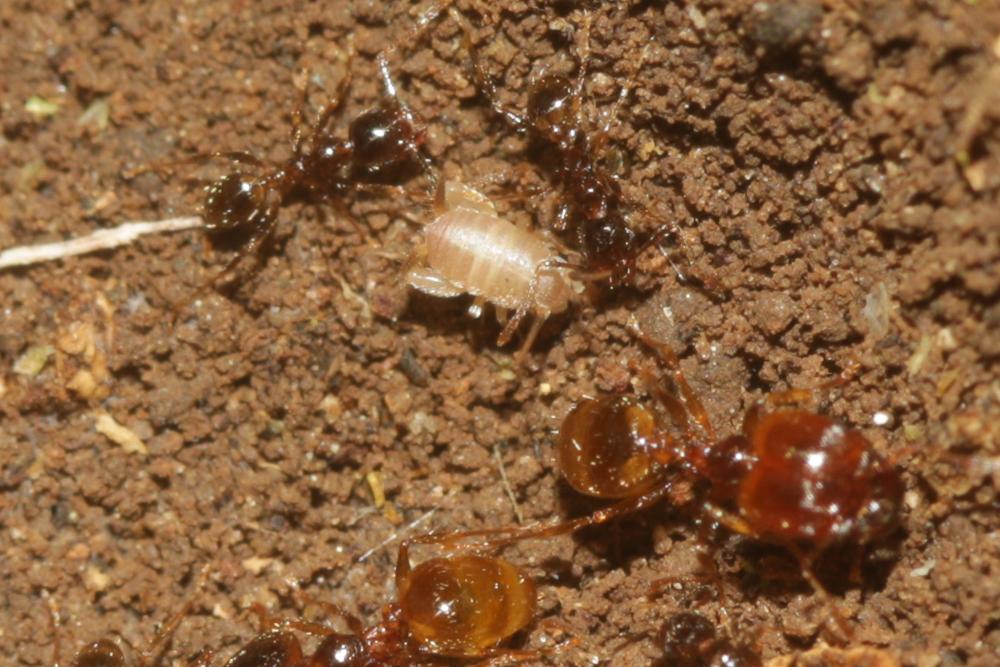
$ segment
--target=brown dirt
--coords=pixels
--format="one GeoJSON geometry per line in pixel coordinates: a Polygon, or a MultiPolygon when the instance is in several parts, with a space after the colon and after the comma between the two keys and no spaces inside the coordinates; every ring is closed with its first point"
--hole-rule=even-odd
{"type": "MultiPolygon", "coordinates": [[[[838,605],[857,627],[851,644],[887,649],[909,665],[990,665],[1000,660],[1000,522],[997,510],[1000,325],[1000,84],[1000,10],[990,2],[643,2],[595,20],[588,99],[606,108],[640,40],[654,36],[647,64],[613,134],[628,193],[684,228],[693,272],[714,274],[727,288],[719,304],[679,285],[661,255],[649,253],[641,286],[552,321],[533,356],[539,371],[519,370],[493,343],[498,325],[464,317],[465,302],[406,295],[397,272],[417,232],[382,200],[351,201],[371,232],[361,236],[329,209],[293,204],[282,211],[277,252],[232,301],[213,294],[192,305],[172,328],[169,310],[207,283],[226,255],[206,256],[201,233],[149,238],[124,249],[0,274],[0,641],[5,665],[39,665],[52,659],[45,593],[63,610],[63,654],[104,635],[141,648],[190,590],[193,573],[210,560],[217,569],[168,656],[179,665],[207,647],[226,657],[254,633],[244,611],[254,601],[294,614],[290,581],[374,621],[391,595],[395,544],[378,546],[432,510],[417,530],[508,525],[516,519],[495,462],[498,452],[525,520],[580,513],[592,506],[565,490],[553,472],[552,431],[579,396],[628,385],[627,360],[647,354],[624,330],[630,312],[667,313],[660,322],[721,431],[735,429],[743,410],[770,389],[816,386],[856,361],[858,376],[826,406],[831,414],[863,429],[879,451],[900,458],[907,486],[907,509],[899,538],[876,549],[862,586],[840,585],[838,605]],[[141,438],[148,453],[129,452],[94,428],[103,412],[141,438]],[[53,353],[37,376],[13,372],[28,347],[49,345],[53,353]],[[365,474],[379,475],[389,504],[377,511],[365,474]]],[[[57,2],[1,3],[0,247],[65,238],[126,220],[163,218],[196,211],[198,192],[176,179],[120,177],[129,166],[204,150],[250,150],[273,159],[286,155],[296,73],[307,67],[328,91],[343,74],[343,46],[352,30],[361,55],[344,119],[376,101],[372,55],[409,26],[419,7],[403,2],[57,2]],[[57,104],[54,115],[37,117],[24,108],[32,95],[57,104]],[[107,123],[80,116],[100,100],[107,103],[107,123]]],[[[715,615],[717,603],[701,599],[692,518],[660,509],[580,536],[518,546],[504,554],[539,578],[543,616],[559,619],[580,644],[553,659],[559,664],[647,664],[658,654],[651,639],[667,613],[689,605],[715,615]],[[651,581],[679,576],[680,588],[647,600],[651,581]]],[[[454,21],[446,19],[396,68],[406,100],[430,123],[430,149],[450,176],[469,179],[526,162],[524,147],[474,96],[454,21]]],[[[771,658],[817,645],[828,609],[796,579],[788,554],[733,539],[720,550],[730,617],[771,658]]],[[[504,94],[519,107],[527,78],[543,64],[572,69],[569,3],[507,2],[498,27],[459,4],[493,41],[485,52],[494,70],[509,62],[504,94]]],[[[551,200],[510,203],[511,216],[528,224],[551,200]]],[[[537,628],[522,643],[538,645],[537,628]]]]}

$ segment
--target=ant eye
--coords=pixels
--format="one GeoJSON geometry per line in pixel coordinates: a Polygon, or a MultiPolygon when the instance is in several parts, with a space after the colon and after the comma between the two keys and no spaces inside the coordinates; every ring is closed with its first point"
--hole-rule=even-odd
{"type": "Polygon", "coordinates": [[[224,230],[232,230],[248,224],[261,208],[264,196],[263,188],[255,181],[237,171],[221,178],[208,188],[203,208],[206,229],[210,232],[224,230]]]}

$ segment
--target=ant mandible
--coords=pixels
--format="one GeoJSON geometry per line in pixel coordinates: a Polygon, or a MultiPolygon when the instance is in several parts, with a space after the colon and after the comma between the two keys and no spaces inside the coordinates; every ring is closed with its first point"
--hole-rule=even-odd
{"type": "MultiPolygon", "coordinates": [[[[359,191],[399,193],[398,185],[413,175],[418,165],[428,175],[432,192],[437,179],[430,159],[421,149],[425,141],[425,132],[408,106],[399,96],[389,69],[388,57],[399,45],[390,46],[377,55],[377,64],[385,99],[376,106],[361,113],[350,123],[346,137],[337,136],[331,124],[341,110],[352,79],[353,47],[350,43],[346,72],[333,98],[326,104],[307,131],[303,131],[303,109],[308,88],[303,91],[303,101],[292,117],[291,156],[283,162],[270,164],[245,151],[203,153],[183,159],[178,163],[200,163],[219,158],[252,168],[252,174],[237,168],[206,187],[202,211],[205,230],[211,238],[227,237],[239,239],[239,250],[213,282],[220,285],[231,283],[237,276],[235,269],[246,256],[257,254],[257,261],[275,232],[278,210],[294,196],[332,205],[351,220],[342,201],[346,194],[359,191]]],[[[435,3],[417,22],[407,43],[416,42],[445,6],[435,3]]]]}
{"type": "MultiPolygon", "coordinates": [[[[499,645],[533,621],[536,613],[537,595],[534,583],[523,571],[506,561],[485,555],[469,554],[429,559],[412,568],[409,558],[409,543],[403,542],[399,549],[396,572],[397,600],[384,608],[382,621],[367,629],[356,617],[332,604],[316,601],[301,593],[305,601],[344,621],[350,632],[340,633],[323,624],[308,621],[271,618],[259,604],[251,609],[260,619],[261,633],[226,662],[226,667],[392,667],[432,663],[437,664],[442,660],[492,660],[520,661],[538,657],[538,651],[506,649],[499,645]],[[292,629],[323,637],[311,656],[306,656],[292,629]]],[[[209,667],[213,655],[205,652],[196,663],[197,667],[209,667]]]]}
{"type": "Polygon", "coordinates": [[[647,216],[653,217],[650,211],[637,203],[628,201],[617,178],[603,165],[605,148],[614,119],[633,86],[646,54],[646,47],[635,60],[630,74],[602,127],[591,136],[582,125],[581,103],[588,65],[591,14],[583,13],[576,80],[561,75],[543,72],[530,84],[525,112],[521,113],[501,103],[497,86],[478,57],[472,42],[472,26],[454,7],[450,13],[463,27],[465,47],[471,60],[474,79],[479,92],[487,98],[493,110],[513,128],[552,149],[556,160],[553,176],[562,187],[563,197],[553,229],[566,237],[572,249],[582,256],[584,270],[595,278],[610,277],[613,285],[628,282],[639,255],[648,247],[668,235],[679,236],[679,228],[672,222],[658,219],[662,227],[649,238],[642,241],[629,223],[625,209],[638,208],[647,216]]]}
{"type": "Polygon", "coordinates": [[[569,485],[584,495],[618,501],[590,515],[556,524],[463,532],[434,536],[433,542],[452,543],[473,537],[484,537],[494,546],[522,539],[548,537],[568,533],[652,506],[670,494],[679,479],[705,487],[701,509],[705,516],[737,533],[786,548],[798,559],[803,576],[825,600],[830,596],[812,571],[814,560],[835,543],[861,546],[886,536],[898,524],[904,486],[897,468],[877,453],[862,434],[821,414],[791,407],[811,400],[811,390],[794,390],[772,394],[746,411],[742,432],[719,440],[702,404],[684,377],[675,354],[667,345],[636,333],[656,353],[671,375],[673,388],[646,378],[646,385],[657,401],[652,406],[625,392],[581,400],[564,419],[557,442],[558,467],[569,485]],[[679,439],[671,435],[664,412],[683,435],[679,439]]]}

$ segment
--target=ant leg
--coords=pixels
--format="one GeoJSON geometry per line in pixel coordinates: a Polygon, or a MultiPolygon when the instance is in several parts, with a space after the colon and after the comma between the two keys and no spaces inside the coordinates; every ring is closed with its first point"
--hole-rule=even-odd
{"type": "Polygon", "coordinates": [[[246,164],[260,168],[265,167],[265,163],[255,156],[245,151],[218,151],[214,152],[198,154],[175,161],[174,164],[199,164],[214,159],[222,158],[227,160],[246,164]]]}
{"type": "Polygon", "coordinates": [[[553,188],[549,185],[522,186],[521,181],[526,174],[534,171],[528,164],[523,162],[514,167],[478,176],[469,182],[467,187],[476,192],[481,192],[490,187],[495,187],[498,191],[491,190],[488,194],[488,200],[491,204],[498,201],[521,201],[532,198],[551,192],[553,188]]]}
{"type": "Polygon", "coordinates": [[[745,415],[743,424],[744,434],[750,434],[763,415],[767,412],[776,408],[791,406],[803,406],[816,402],[818,393],[843,386],[852,380],[858,369],[858,364],[850,361],[847,366],[837,377],[822,383],[813,389],[793,389],[769,392],[765,397],[750,408],[745,415]]]}
{"type": "Polygon", "coordinates": [[[666,482],[639,496],[624,499],[613,505],[596,511],[587,516],[557,523],[538,524],[521,527],[470,530],[448,533],[433,533],[413,538],[412,543],[429,544],[441,544],[449,548],[457,548],[471,538],[477,538],[477,544],[490,548],[496,548],[527,539],[545,539],[574,532],[585,527],[603,524],[617,518],[649,507],[657,503],[669,493],[671,485],[666,482]]]}
{"type": "Polygon", "coordinates": [[[51,633],[53,638],[53,663],[54,667],[61,667],[61,637],[59,633],[60,622],[59,609],[57,603],[50,595],[46,595],[47,607],[51,633]]]}
{"type": "Polygon", "coordinates": [[[211,564],[202,567],[195,584],[194,589],[189,598],[179,610],[171,617],[167,621],[146,650],[141,653],[138,660],[138,665],[146,665],[151,663],[157,664],[168,645],[170,640],[180,623],[190,612],[201,593],[212,571],[211,564]]]}
{"type": "Polygon", "coordinates": [[[420,190],[412,189],[407,189],[402,186],[375,183],[359,182],[353,182],[350,187],[356,192],[361,192],[377,196],[382,196],[397,201],[402,198],[426,201],[428,196],[420,190]]]}
{"type": "MultiPolygon", "coordinates": [[[[399,96],[395,85],[392,79],[385,50],[377,55],[377,62],[386,96],[393,100],[399,110],[413,128],[418,125],[411,109],[399,96]]],[[[422,151],[417,143],[412,139],[407,142],[406,148],[422,165],[425,172],[431,180],[435,188],[439,179],[431,158],[422,151]]]]}
{"type": "Polygon", "coordinates": [[[283,620],[270,614],[264,606],[258,602],[254,602],[247,611],[257,617],[257,631],[262,634],[271,630],[281,625],[283,620]]]}
{"type": "Polygon", "coordinates": [[[332,617],[338,617],[344,620],[352,634],[361,635],[364,629],[362,622],[354,615],[344,610],[338,606],[327,601],[321,601],[302,591],[297,591],[299,597],[303,602],[314,605],[323,610],[332,617]]]}
{"type": "Polygon", "coordinates": [[[202,164],[214,159],[222,159],[232,162],[242,163],[262,170],[265,166],[264,162],[255,156],[245,151],[217,151],[206,153],[202,153],[173,160],[159,161],[143,165],[131,170],[124,171],[121,176],[128,181],[147,172],[153,171],[158,173],[169,172],[174,166],[190,164],[202,164]]]}
{"type": "Polygon", "coordinates": [[[755,533],[751,526],[741,517],[726,510],[713,503],[706,501],[703,505],[704,510],[709,517],[730,530],[740,535],[753,537],[755,533]]]}
{"type": "MultiPolygon", "coordinates": [[[[632,258],[636,258],[652,246],[661,244],[669,236],[673,235],[678,239],[681,245],[681,250],[689,266],[691,253],[682,233],[682,229],[674,222],[650,211],[648,207],[638,202],[631,202],[634,207],[639,209],[641,213],[659,224],[659,228],[631,254],[632,258]]],[[[725,290],[713,276],[695,275],[696,287],[714,300],[720,300],[725,290]]],[[[688,282],[688,276],[675,265],[668,255],[667,257],[681,282],[688,282]]]]}
{"type": "Polygon", "coordinates": [[[275,616],[269,613],[261,603],[254,602],[250,607],[248,611],[258,617],[258,632],[262,634],[276,630],[289,628],[317,636],[327,636],[334,633],[333,630],[322,624],[296,619],[287,619],[275,616]]]}
{"type": "Polygon", "coordinates": [[[495,82],[486,71],[473,45],[472,36],[473,29],[468,20],[456,9],[450,8],[449,13],[456,22],[461,26],[463,34],[463,45],[471,61],[474,82],[479,92],[484,95],[495,113],[505,119],[511,126],[520,131],[526,131],[529,127],[529,123],[526,117],[506,106],[500,100],[500,96],[495,82]]]}
{"type": "Polygon", "coordinates": [[[262,219],[263,220],[253,232],[248,241],[239,249],[234,257],[228,261],[224,268],[209,281],[196,290],[192,295],[172,307],[171,326],[175,326],[178,319],[185,308],[212,289],[219,291],[235,282],[241,274],[236,271],[238,266],[248,255],[257,254],[256,260],[260,262],[260,251],[273,234],[275,229],[275,219],[277,212],[277,204],[268,208],[262,219]]]}
{"type": "MultiPolygon", "coordinates": [[[[687,381],[680,366],[679,358],[668,344],[654,339],[642,332],[634,321],[630,329],[635,336],[658,354],[661,361],[670,373],[674,384],[679,388],[684,409],[695,421],[701,428],[709,442],[714,442],[718,439],[706,409],[687,381]]],[[[670,403],[677,398],[665,398],[667,393],[661,387],[657,393],[670,409],[670,403]]],[[[694,434],[689,431],[685,435],[694,440],[694,434]]]]}
{"type": "Polygon", "coordinates": [[[842,613],[833,596],[818,579],[813,570],[813,564],[819,552],[806,555],[797,545],[792,544],[787,547],[799,561],[802,575],[821,599],[840,630],[843,634],[843,638],[849,642],[854,636],[853,630],[847,620],[842,613]]]}
{"type": "Polygon", "coordinates": [[[304,69],[305,80],[302,87],[301,96],[299,103],[291,113],[291,128],[292,150],[293,157],[301,154],[301,149],[303,142],[302,126],[304,121],[304,112],[308,103],[308,93],[310,77],[309,71],[304,69]]]}
{"type": "Polygon", "coordinates": [[[368,234],[368,231],[351,212],[347,204],[342,199],[335,197],[331,197],[326,199],[329,205],[334,209],[338,216],[348,221],[348,222],[358,234],[365,238],[368,234]]]}
{"type": "Polygon", "coordinates": [[[412,540],[404,540],[400,542],[399,548],[397,554],[397,561],[395,573],[395,582],[397,591],[401,591],[405,589],[410,578],[412,569],[409,557],[409,547],[411,542],[419,543],[423,543],[419,538],[412,540]]]}
{"type": "Polygon", "coordinates": [[[559,206],[554,223],[552,225],[552,229],[558,232],[563,232],[568,228],[569,220],[571,213],[571,207],[567,202],[563,202],[559,206]]]}
{"type": "Polygon", "coordinates": [[[205,649],[198,654],[193,663],[190,663],[189,667],[210,667],[215,655],[214,651],[210,649],[205,649]]]}
{"type": "Polygon", "coordinates": [[[594,138],[592,148],[595,154],[602,158],[612,126],[616,120],[620,109],[634,86],[640,71],[648,54],[650,44],[647,42],[636,59],[632,67],[627,80],[619,92],[618,97],[607,116],[603,125],[594,138]]]}
{"type": "Polygon", "coordinates": [[[250,255],[255,255],[255,259],[260,265],[262,252],[266,245],[273,238],[277,225],[277,216],[281,202],[279,198],[269,205],[256,223],[249,238],[239,250],[234,258],[228,262],[224,270],[212,281],[215,286],[230,284],[236,278],[235,269],[241,260],[250,255]]]}
{"type": "Polygon", "coordinates": [[[581,44],[577,47],[578,52],[577,57],[579,62],[577,76],[573,91],[574,107],[575,105],[574,113],[578,113],[584,86],[588,71],[590,51],[590,35],[592,23],[592,16],[589,11],[584,11],[581,22],[579,43],[581,44]]]}
{"type": "MultiPolygon", "coordinates": [[[[325,106],[317,117],[312,130],[313,136],[319,133],[339,111],[341,111],[353,78],[353,65],[356,54],[352,38],[348,43],[346,70],[344,75],[338,85],[335,95],[325,106]]],[[[295,154],[298,155],[301,143],[296,136],[295,147],[295,154]]]]}
{"type": "Polygon", "coordinates": [[[542,654],[540,651],[528,649],[515,649],[494,648],[486,650],[483,655],[486,659],[473,663],[472,667],[495,667],[502,665],[515,664],[539,659],[542,654]]]}
{"type": "MultiPolygon", "coordinates": [[[[551,647],[535,649],[510,649],[498,647],[490,649],[484,653],[485,660],[475,663],[475,667],[481,667],[508,664],[515,664],[530,660],[537,660],[544,656],[555,656],[570,648],[579,644],[579,640],[570,636],[569,638],[551,647]]],[[[556,632],[563,634],[569,634],[564,625],[556,619],[552,618],[539,620],[536,627],[549,626],[555,627],[556,632]]]]}

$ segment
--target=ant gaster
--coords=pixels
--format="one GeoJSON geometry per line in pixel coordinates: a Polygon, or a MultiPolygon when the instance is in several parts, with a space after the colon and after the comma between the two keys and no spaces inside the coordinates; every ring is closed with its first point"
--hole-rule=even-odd
{"type": "MultiPolygon", "coordinates": [[[[261,620],[262,632],[226,662],[226,667],[391,667],[439,663],[442,659],[475,660],[502,658],[513,662],[538,657],[537,651],[505,649],[498,646],[533,621],[536,613],[537,595],[534,583],[523,571],[504,560],[483,555],[469,554],[430,559],[411,568],[407,542],[400,545],[396,571],[397,600],[384,608],[382,621],[367,628],[355,617],[332,604],[316,601],[304,596],[308,602],[345,621],[349,633],[336,632],[326,625],[302,620],[272,619],[259,605],[252,608],[261,620]],[[292,629],[323,637],[311,657],[305,655],[292,629]]],[[[206,667],[211,663],[211,654],[203,654],[197,664],[206,667]]]]}
{"type": "Polygon", "coordinates": [[[515,129],[552,149],[556,162],[553,175],[562,188],[563,198],[554,227],[582,257],[584,270],[596,277],[610,276],[614,283],[626,282],[634,269],[639,254],[666,234],[677,234],[678,227],[670,221],[660,221],[663,227],[643,242],[628,222],[627,208],[639,208],[647,215],[652,215],[647,209],[627,200],[617,179],[603,165],[603,155],[612,125],[634,82],[645,56],[645,48],[635,60],[633,70],[601,128],[595,134],[588,134],[582,123],[581,102],[588,64],[591,15],[585,12],[581,29],[582,36],[575,82],[560,74],[543,73],[530,84],[525,113],[520,113],[502,103],[496,83],[487,72],[472,44],[472,28],[463,16],[452,8],[451,14],[463,25],[465,46],[470,56],[474,78],[478,89],[489,101],[493,110],[515,129]]]}
{"type": "MultiPolygon", "coordinates": [[[[351,67],[355,53],[351,44],[346,72],[334,96],[321,111],[307,131],[303,130],[302,107],[293,112],[291,157],[282,162],[270,165],[248,152],[214,152],[196,155],[180,161],[186,163],[199,163],[220,157],[249,167],[250,171],[235,169],[206,187],[202,213],[205,231],[212,237],[224,236],[236,239],[240,245],[238,252],[216,279],[217,284],[232,282],[236,265],[245,257],[256,253],[258,257],[273,235],[279,210],[292,196],[300,196],[314,202],[331,204],[351,220],[343,203],[344,196],[358,191],[399,193],[398,185],[422,168],[434,186],[435,178],[430,158],[420,150],[425,141],[425,132],[410,109],[400,98],[390,73],[387,54],[398,48],[392,45],[377,55],[377,63],[385,98],[378,106],[363,112],[350,123],[346,137],[338,136],[331,124],[341,109],[352,79],[351,67]]],[[[413,29],[409,43],[415,42],[444,7],[436,4],[424,14],[413,29]]]]}

